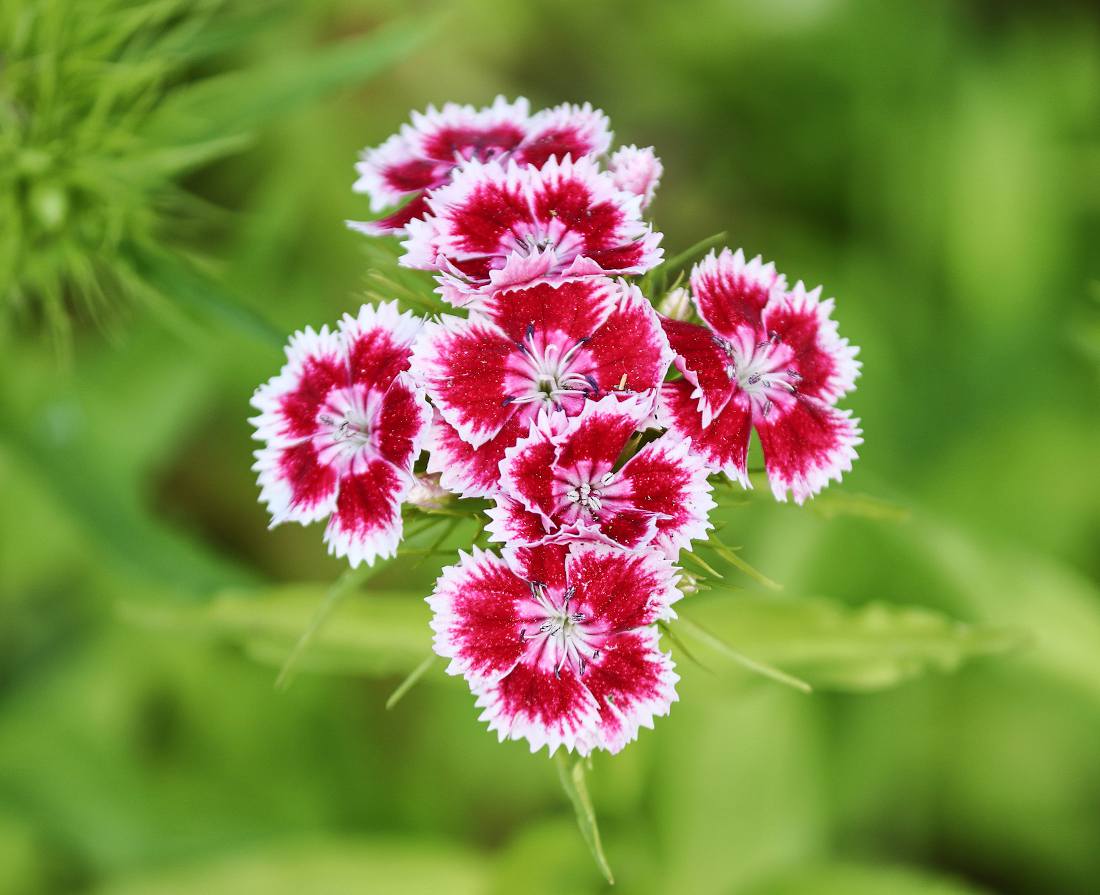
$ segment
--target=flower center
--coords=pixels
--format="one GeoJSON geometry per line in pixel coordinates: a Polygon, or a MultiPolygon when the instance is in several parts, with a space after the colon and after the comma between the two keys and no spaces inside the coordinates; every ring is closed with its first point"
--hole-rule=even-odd
{"type": "Polygon", "coordinates": [[[544,583],[538,582],[529,582],[533,607],[529,617],[532,621],[532,626],[521,630],[520,636],[523,641],[530,644],[542,663],[548,664],[559,678],[562,667],[572,667],[579,675],[583,675],[588,662],[599,658],[600,650],[591,644],[592,633],[589,629],[590,620],[585,613],[573,611],[570,604],[575,595],[575,588],[569,586],[563,591],[560,604],[544,583]]]}
{"type": "Polygon", "coordinates": [[[570,347],[548,338],[540,339],[533,324],[529,324],[522,341],[516,343],[518,362],[513,367],[518,387],[517,392],[506,397],[505,404],[517,403],[542,402],[561,408],[561,398],[568,396],[578,397],[577,393],[598,392],[598,385],[591,375],[580,372],[582,350],[589,340],[588,336],[577,340],[570,347]]]}
{"type": "Polygon", "coordinates": [[[731,377],[766,418],[775,402],[795,393],[803,376],[787,365],[792,356],[790,350],[780,341],[778,333],[771,331],[766,339],[758,341],[749,348],[742,344],[732,343],[722,339],[717,340],[729,358],[729,369],[731,377]]]}
{"type": "Polygon", "coordinates": [[[328,395],[322,408],[317,417],[318,430],[314,437],[323,462],[340,464],[353,461],[358,457],[371,452],[373,445],[373,427],[379,396],[362,386],[356,385],[334,390],[328,395]]]}
{"type": "Polygon", "coordinates": [[[599,479],[598,483],[583,481],[565,491],[565,497],[569,502],[577,507],[579,511],[587,511],[594,520],[598,520],[597,514],[601,508],[602,494],[602,489],[611,484],[614,478],[613,473],[608,472],[599,479]]]}

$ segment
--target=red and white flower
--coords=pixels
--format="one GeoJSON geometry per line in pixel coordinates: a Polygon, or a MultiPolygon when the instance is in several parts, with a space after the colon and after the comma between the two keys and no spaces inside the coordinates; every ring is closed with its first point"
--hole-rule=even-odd
{"type": "Polygon", "coordinates": [[[507,451],[499,470],[503,488],[489,514],[492,520],[487,528],[496,540],[514,544],[592,540],[632,550],[652,544],[673,559],[693,540],[706,535],[709,511],[715,506],[707,478],[709,470],[684,439],[665,436],[642,447],[619,468],[615,468],[629,442],[651,414],[648,402],[610,396],[586,403],[578,415],[568,419],[562,412],[542,412],[527,436],[507,451]]]}
{"type": "Polygon", "coordinates": [[[409,267],[438,271],[443,299],[457,306],[478,306],[478,300],[491,292],[545,278],[600,274],[642,274],[661,261],[660,237],[641,218],[641,197],[619,190],[609,174],[600,171],[593,159],[552,158],[540,167],[470,161],[449,183],[427,194],[430,216],[409,223],[401,263],[409,267]]]}
{"type": "Polygon", "coordinates": [[[502,739],[527,739],[533,752],[546,745],[552,755],[559,746],[585,754],[598,747],[615,753],[636,737],[640,727],[652,727],[654,717],[667,714],[675,697],[676,676],[670,656],[660,651],[655,622],[675,617],[670,605],[680,597],[671,563],[652,551],[624,551],[591,544],[516,547],[506,551],[506,559],[477,549],[443,571],[428,602],[432,609],[435,651],[450,660],[448,673],[465,676],[488,725],[502,739]]]}
{"type": "Polygon", "coordinates": [[[254,437],[266,443],[256,454],[262,501],[270,508],[273,526],[289,521],[306,524],[330,517],[324,535],[330,554],[347,557],[352,565],[394,555],[402,533],[400,506],[412,484],[412,470],[432,415],[421,389],[408,374],[412,344],[422,325],[411,313],[399,313],[395,302],[376,306],[364,305],[356,318],[346,314],[336,330],[307,328],[293,336],[286,350],[287,362],[279,374],[258,389],[251,402],[261,413],[251,420],[256,429],[254,437]]]}
{"type": "Polygon", "coordinates": [[[663,386],[659,418],[676,435],[687,439],[710,466],[749,487],[746,458],[751,429],[758,431],[769,481],[776,498],[785,501],[788,490],[799,504],[850,469],[861,440],[857,421],[833,405],[852,389],[859,372],[858,350],[839,337],[836,324],[831,318],[833,299],[821,300],[821,288],[807,291],[801,282],[789,291],[772,264],[764,265],[758,256],[747,263],[741,251],[712,253],[692,270],[691,285],[696,307],[706,326],[666,318],[661,321],[677,356],[676,365],[685,378],[663,386]]]}
{"type": "Polygon", "coordinates": [[[643,395],[651,411],[673,355],[655,312],[636,287],[601,276],[553,280],[495,293],[486,300],[482,312],[466,320],[445,315],[439,323],[428,323],[414,350],[413,367],[439,414],[431,436],[429,471],[442,473],[442,484],[466,496],[485,496],[498,490],[499,466],[506,450],[525,435],[541,408],[561,409],[568,417],[579,413],[586,400],[610,395],[643,395]]]}
{"type": "Polygon", "coordinates": [[[530,115],[528,101],[522,97],[510,103],[499,95],[490,107],[480,109],[448,102],[440,111],[431,106],[423,113],[413,113],[411,122],[377,148],[366,150],[356,167],[359,177],[353,188],[369,195],[373,212],[405,202],[402,208],[381,220],[350,225],[370,235],[402,232],[410,220],[422,218],[427,212],[424,193],[447,182],[456,168],[467,162],[514,159],[518,164],[541,166],[552,156],[559,159],[605,153],[612,138],[605,115],[588,104],[581,106],[565,104],[530,115]]]}
{"type": "Polygon", "coordinates": [[[621,147],[609,159],[609,171],[616,186],[622,190],[640,197],[643,211],[651,204],[663,173],[663,165],[651,146],[641,149],[633,145],[621,147]]]}

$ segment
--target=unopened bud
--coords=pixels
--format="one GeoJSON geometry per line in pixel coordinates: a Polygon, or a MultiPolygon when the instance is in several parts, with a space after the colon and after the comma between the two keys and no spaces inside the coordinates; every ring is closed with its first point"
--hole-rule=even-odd
{"type": "Polygon", "coordinates": [[[659,303],[658,310],[664,316],[674,320],[682,321],[689,318],[691,311],[691,299],[689,291],[683,287],[678,287],[666,293],[659,303]]]}
{"type": "Polygon", "coordinates": [[[409,504],[424,510],[437,510],[442,508],[453,500],[453,495],[440,485],[440,474],[415,474],[413,484],[404,500],[409,504]]]}

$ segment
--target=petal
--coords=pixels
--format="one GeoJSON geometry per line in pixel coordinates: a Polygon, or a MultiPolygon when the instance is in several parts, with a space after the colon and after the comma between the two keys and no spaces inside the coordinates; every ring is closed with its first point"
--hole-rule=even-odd
{"type": "Polygon", "coordinates": [[[566,575],[570,586],[576,588],[573,605],[588,617],[590,630],[611,634],[648,625],[676,617],[670,605],[682,596],[675,586],[675,573],[669,560],[652,550],[629,551],[588,544],[573,544],[566,561],[566,575]]]}
{"type": "Polygon", "coordinates": [[[652,147],[641,149],[633,145],[622,147],[613,154],[609,161],[609,170],[616,188],[637,196],[641,199],[641,208],[646,209],[652,201],[663,173],[663,166],[652,147]]]}
{"type": "Polygon", "coordinates": [[[432,413],[422,391],[415,386],[411,377],[406,373],[402,373],[391,383],[382,400],[375,423],[375,442],[380,454],[395,466],[411,473],[413,465],[419,455],[422,443],[432,419],[432,413]]]}
{"type": "Polygon", "coordinates": [[[265,448],[256,452],[257,463],[251,468],[259,473],[260,499],[267,507],[272,517],[271,527],[287,521],[309,524],[328,516],[335,507],[338,482],[337,472],[331,467],[320,463],[312,441],[304,440],[289,446],[265,448]]]}
{"type": "Polygon", "coordinates": [[[557,506],[554,490],[554,478],[557,449],[553,436],[553,426],[565,418],[563,413],[550,414],[542,413],[537,423],[533,423],[528,434],[505,452],[505,457],[500,468],[500,480],[505,499],[519,501],[527,511],[549,520],[557,506]]]}
{"type": "Polygon", "coordinates": [[[539,333],[560,334],[570,340],[588,339],[604,324],[621,298],[621,287],[607,277],[588,278],[541,282],[523,287],[496,292],[485,302],[484,313],[514,342],[522,341],[529,329],[539,333]]]}
{"type": "Polygon", "coordinates": [[[570,156],[575,159],[587,155],[600,155],[609,148],[611,137],[608,120],[602,111],[594,109],[587,102],[582,106],[565,104],[537,113],[530,121],[528,135],[513,157],[520,163],[541,167],[552,156],[560,160],[570,156]]]}
{"type": "Polygon", "coordinates": [[[762,445],[769,482],[777,499],[785,502],[788,489],[797,504],[819,492],[831,480],[840,481],[843,472],[850,471],[852,462],[857,457],[856,446],[862,442],[858,421],[852,418],[849,411],[841,411],[827,404],[810,398],[801,397],[778,412],[766,417],[757,417],[754,422],[762,445]]]}
{"type": "Polygon", "coordinates": [[[348,371],[344,344],[339,334],[324,326],[318,333],[308,327],[292,336],[286,349],[287,361],[280,373],[255,391],[250,403],[261,413],[249,421],[256,427],[255,438],[285,445],[315,434],[318,428],[317,416],[330,392],[348,385],[348,371]]]}
{"type": "Polygon", "coordinates": [[[403,234],[411,221],[423,219],[429,213],[425,193],[418,193],[400,208],[389,215],[375,221],[346,221],[347,225],[352,229],[369,236],[382,236],[403,234]]]}
{"type": "Polygon", "coordinates": [[[406,132],[410,143],[420,155],[454,165],[457,160],[474,159],[484,161],[512,150],[526,138],[530,129],[528,101],[523,97],[509,103],[503,96],[498,96],[490,107],[477,109],[471,106],[446,103],[440,111],[432,107],[423,113],[413,113],[411,129],[406,132]]]}
{"type": "Polygon", "coordinates": [[[660,385],[674,357],[657,315],[637,287],[618,280],[617,301],[585,347],[585,354],[589,362],[589,373],[599,385],[601,391],[649,393],[660,385]]]}
{"type": "Polygon", "coordinates": [[[499,739],[527,739],[533,753],[546,746],[552,755],[560,746],[586,754],[590,750],[595,726],[600,718],[596,701],[573,670],[568,666],[555,675],[554,670],[520,662],[506,677],[478,688],[477,707],[484,709],[479,719],[488,722],[489,729],[498,733],[499,739]]]}
{"type": "Polygon", "coordinates": [[[712,470],[721,471],[747,488],[751,487],[748,477],[746,459],[752,424],[751,410],[743,393],[736,393],[721,412],[706,427],[696,403],[693,386],[684,379],[664,384],[661,390],[657,417],[676,437],[690,440],[690,450],[701,458],[712,470]]]}
{"type": "Polygon", "coordinates": [[[424,334],[414,348],[412,366],[435,406],[463,440],[477,448],[499,434],[516,410],[505,399],[505,363],[515,346],[493,322],[480,318],[464,320],[446,314],[439,323],[427,323],[424,334]]]}
{"type": "Polygon", "coordinates": [[[758,330],[761,322],[761,314],[773,289],[786,287],[784,278],[776,272],[773,264],[764,264],[759,255],[747,262],[741,249],[733,253],[727,248],[717,255],[712,252],[693,268],[690,279],[692,289],[700,315],[711,328],[727,339],[735,338],[738,327],[748,326],[758,330]]]}
{"type": "Polygon", "coordinates": [[[552,589],[563,589],[566,585],[566,563],[569,552],[568,546],[561,544],[542,544],[538,545],[510,545],[504,549],[503,554],[510,567],[524,581],[541,583],[552,589]]]}
{"type": "Polygon", "coordinates": [[[555,438],[557,449],[554,465],[566,470],[580,470],[589,478],[596,470],[601,474],[615,464],[630,438],[650,414],[649,401],[636,397],[620,398],[609,395],[601,399],[584,401],[579,415],[569,420],[566,429],[555,438]]]}
{"type": "Polygon", "coordinates": [[[376,459],[358,465],[357,471],[341,477],[335,510],[330,518],[324,537],[330,553],[338,557],[346,556],[353,568],[363,562],[371,566],[377,557],[386,558],[395,555],[402,535],[402,523],[400,505],[411,484],[411,477],[400,472],[386,460],[376,459]]]}
{"type": "Polygon", "coordinates": [[[465,676],[472,685],[499,678],[508,673],[524,653],[526,646],[521,635],[520,604],[529,597],[529,585],[515,575],[503,559],[493,553],[482,551],[475,547],[472,554],[461,553],[458,564],[443,569],[427,601],[433,612],[434,649],[437,654],[451,660],[447,670],[448,674],[465,676]]]}
{"type": "Polygon", "coordinates": [[[403,134],[395,134],[379,146],[365,150],[355,168],[359,176],[353,186],[355,192],[368,194],[371,199],[371,208],[375,212],[399,203],[411,192],[423,190],[438,181],[437,165],[419,156],[403,134]]]}
{"type": "Polygon", "coordinates": [[[531,169],[529,189],[533,218],[547,228],[564,231],[568,236],[558,240],[559,245],[579,243],[570,254],[563,254],[562,261],[571,260],[574,255],[590,259],[605,273],[641,274],[658,265],[664,254],[659,247],[660,237],[641,218],[641,198],[617,189],[610,175],[602,172],[591,158],[551,159],[539,169],[531,169]]]}
{"type": "Polygon", "coordinates": [[[697,400],[704,426],[725,407],[734,388],[734,381],[730,375],[730,357],[717,341],[711,331],[705,327],[685,322],[663,318],[661,322],[672,349],[677,354],[676,367],[695,388],[692,397],[697,400]]]}
{"type": "Polygon", "coordinates": [[[839,338],[837,324],[830,316],[834,307],[833,299],[821,300],[821,286],[808,293],[800,280],[790,292],[774,293],[771,301],[764,311],[764,325],[767,332],[776,334],[779,342],[792,353],[788,366],[798,374],[797,387],[799,394],[831,403],[836,401],[852,390],[860,369],[860,363],[855,359],[859,349],[849,345],[848,340],[839,338]]]}
{"type": "Polygon", "coordinates": [[[506,452],[528,429],[528,423],[517,415],[507,422],[498,435],[476,448],[464,441],[453,427],[437,414],[428,437],[427,448],[429,452],[427,469],[428,473],[439,473],[441,486],[463,497],[490,497],[500,491],[500,464],[506,452]]]}
{"type": "Polygon", "coordinates": [[[521,501],[498,494],[495,506],[485,510],[490,520],[485,527],[491,540],[501,543],[528,545],[538,544],[546,540],[548,534],[543,516],[532,512],[526,508],[521,501]]]}
{"type": "Polygon", "coordinates": [[[712,489],[707,479],[709,470],[700,458],[691,452],[690,445],[686,440],[666,435],[645,447],[627,462],[617,476],[629,485],[632,503],[639,509],[656,515],[656,544],[672,559],[693,540],[705,537],[707,530],[712,527],[708,520],[709,513],[716,505],[711,496],[712,489]]]}
{"type": "Polygon", "coordinates": [[[656,631],[650,627],[616,635],[606,641],[599,656],[588,663],[582,680],[599,705],[600,716],[594,745],[615,753],[636,738],[640,727],[652,728],[654,717],[668,715],[672,702],[677,700],[675,685],[678,680],[671,657],[660,651],[656,631]]]}
{"type": "Polygon", "coordinates": [[[363,383],[377,391],[384,391],[399,373],[409,368],[411,348],[423,325],[422,321],[410,312],[401,313],[396,301],[377,305],[363,304],[355,318],[346,313],[338,326],[345,340],[349,372],[352,383],[363,383]]]}
{"type": "Polygon", "coordinates": [[[589,535],[588,540],[598,541],[630,549],[650,544],[656,538],[658,519],[653,513],[635,508],[627,508],[610,510],[606,507],[601,512],[601,520],[596,531],[587,533],[583,526],[580,533],[589,535]]]}

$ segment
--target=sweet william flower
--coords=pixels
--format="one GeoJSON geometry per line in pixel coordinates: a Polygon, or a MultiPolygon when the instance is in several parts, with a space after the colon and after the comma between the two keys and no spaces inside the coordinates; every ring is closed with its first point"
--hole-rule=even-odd
{"type": "Polygon", "coordinates": [[[424,113],[413,113],[411,122],[380,146],[366,151],[356,167],[359,177],[353,188],[370,196],[373,212],[405,202],[395,213],[374,222],[351,222],[351,226],[370,235],[403,232],[409,221],[422,218],[428,212],[424,193],[447,182],[456,168],[467,162],[514,159],[519,164],[541,166],[553,156],[560,159],[605,153],[611,138],[606,116],[586,103],[582,106],[566,104],[531,114],[525,97],[509,102],[499,95],[490,107],[480,109],[448,102],[439,110],[430,106],[424,113]]]}
{"type": "Polygon", "coordinates": [[[261,496],[272,516],[272,526],[291,521],[306,524],[328,518],[324,538],[332,555],[347,557],[352,566],[394,555],[402,533],[400,506],[413,483],[412,470],[432,415],[420,388],[407,373],[412,345],[422,323],[409,313],[400,313],[395,302],[376,306],[364,305],[356,317],[345,315],[334,332],[325,325],[318,333],[309,328],[293,335],[286,350],[287,362],[279,374],[258,389],[251,402],[261,413],[251,420],[256,429],[254,437],[266,443],[256,454],[261,496]]]}
{"type": "Polygon", "coordinates": [[[661,320],[677,357],[676,365],[685,378],[663,386],[658,416],[674,435],[691,440],[692,448],[713,468],[749,487],[746,458],[750,434],[754,428],[760,439],[770,485],[776,498],[785,501],[788,491],[799,504],[850,469],[861,440],[857,421],[833,405],[853,388],[859,369],[857,350],[838,336],[836,323],[830,319],[834,301],[821,299],[821,287],[808,292],[800,281],[789,291],[783,277],[758,257],[746,262],[743,252],[726,249],[716,256],[713,252],[692,270],[691,289],[704,326],[668,319],[661,320]]]}
{"type": "Polygon", "coordinates": [[[641,197],[620,190],[591,158],[552,158],[541,167],[472,162],[463,167],[449,183],[427,194],[428,217],[409,222],[402,265],[439,272],[440,296],[455,306],[476,308],[492,292],[546,278],[609,274],[642,274],[656,266],[662,258],[660,235],[641,219],[641,197]]]}
{"type": "Polygon", "coordinates": [[[672,565],[653,551],[623,551],[590,544],[508,548],[503,557],[476,549],[443,571],[428,602],[432,610],[435,651],[449,661],[448,673],[465,676],[485,720],[501,739],[527,739],[533,752],[546,746],[551,754],[561,746],[584,755],[597,748],[616,752],[636,737],[640,726],[652,727],[654,717],[667,714],[676,695],[672,658],[660,651],[655,622],[675,617],[670,605],[679,598],[672,565]]]}
{"type": "Polygon", "coordinates": [[[609,171],[616,186],[623,191],[636,195],[641,199],[641,206],[644,211],[651,204],[663,173],[663,166],[652,147],[640,148],[632,145],[621,147],[609,159],[609,171]]]}
{"type": "Polygon", "coordinates": [[[604,277],[582,277],[535,284],[492,294],[486,301],[481,312],[467,319],[446,315],[437,323],[429,322],[414,349],[413,367],[440,415],[430,436],[429,471],[440,471],[442,484],[465,496],[487,496],[499,489],[499,466],[505,451],[526,434],[542,407],[561,411],[567,416],[577,415],[587,400],[611,395],[641,395],[652,411],[658,390],[673,357],[656,313],[635,286],[604,277]]]}
{"type": "Polygon", "coordinates": [[[489,515],[493,520],[487,528],[496,540],[514,544],[582,539],[635,550],[651,544],[673,559],[694,539],[704,536],[710,525],[706,518],[714,505],[707,480],[708,468],[683,439],[663,437],[651,442],[617,466],[630,440],[647,421],[650,411],[649,402],[608,396],[597,401],[587,401],[578,415],[568,419],[564,413],[542,411],[527,436],[507,451],[500,469],[502,488],[489,515]]]}

